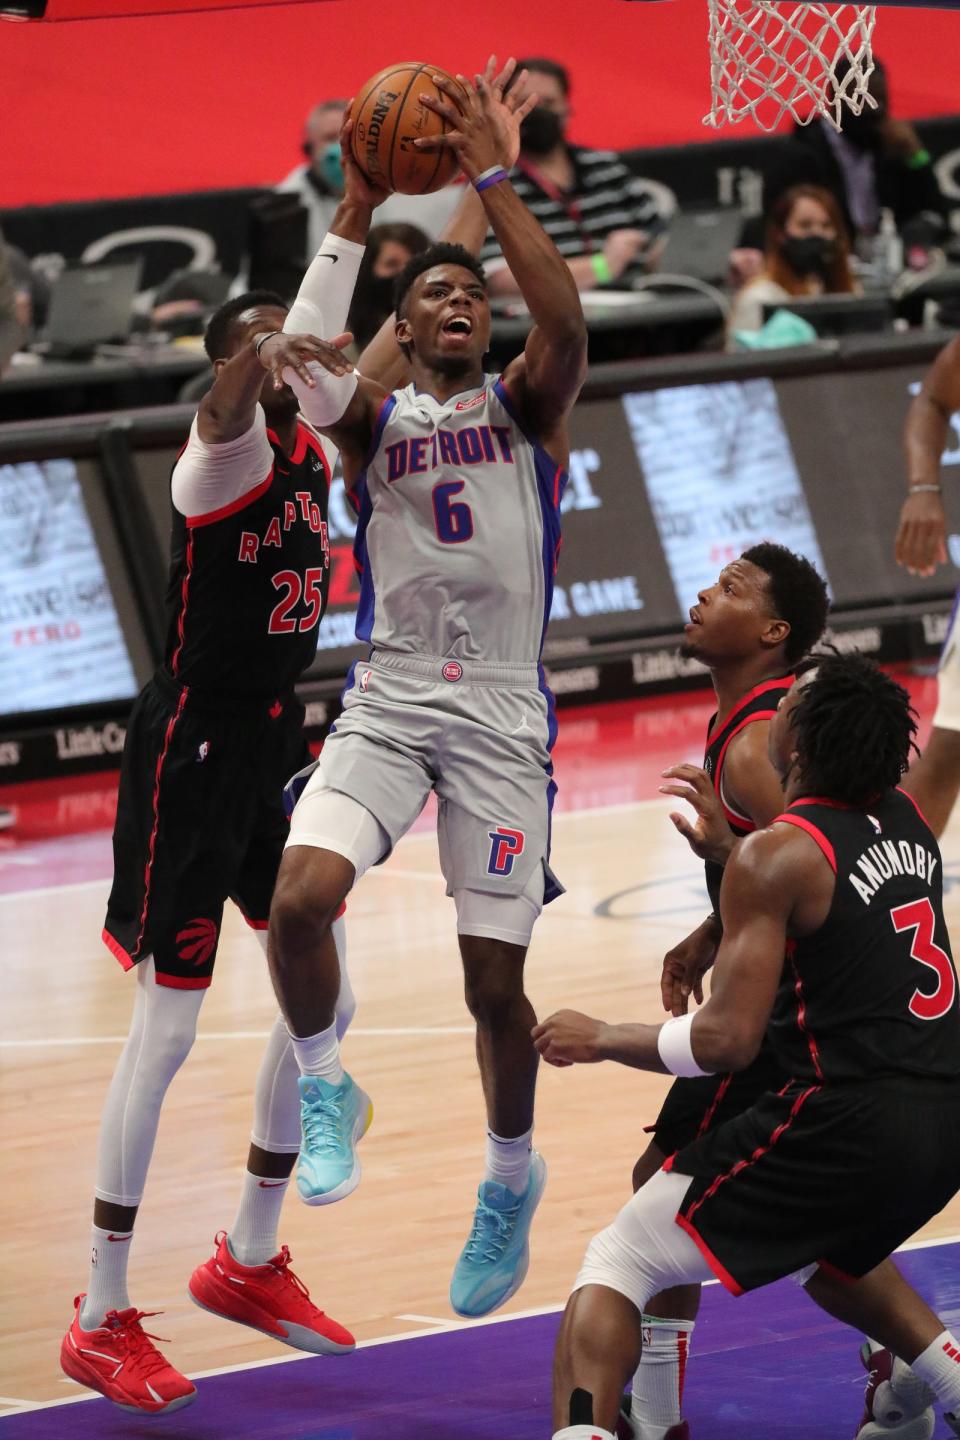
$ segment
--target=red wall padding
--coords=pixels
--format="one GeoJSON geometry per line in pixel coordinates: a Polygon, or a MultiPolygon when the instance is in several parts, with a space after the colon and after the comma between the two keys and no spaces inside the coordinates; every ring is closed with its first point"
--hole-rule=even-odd
{"type": "MultiPolygon", "coordinates": [[[[479,0],[459,7],[448,0],[408,0],[392,9],[386,0],[326,0],[322,3],[70,23],[0,25],[3,125],[0,206],[272,183],[298,162],[303,115],[318,98],[353,93],[371,73],[398,59],[424,59],[452,70],[477,69],[489,53],[544,53],[569,65],[574,77],[573,140],[619,148],[700,140],[714,134],[700,123],[709,100],[705,0],[642,4],[613,0],[479,0]]],[[[896,112],[903,116],[931,116],[960,110],[960,13],[881,9],[877,26],[877,51],[889,64],[896,112]]],[[[726,134],[752,133],[744,125],[726,134]]]]}

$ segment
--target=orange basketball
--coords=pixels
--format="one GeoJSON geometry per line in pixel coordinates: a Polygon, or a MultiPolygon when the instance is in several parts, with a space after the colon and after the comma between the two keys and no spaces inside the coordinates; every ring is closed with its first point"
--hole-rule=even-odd
{"type": "Polygon", "coordinates": [[[362,87],[355,100],[352,111],[354,126],[351,137],[352,154],[359,166],[374,184],[406,194],[423,194],[435,191],[448,184],[457,173],[458,165],[454,152],[423,153],[413,145],[413,140],[442,134],[450,128],[445,121],[421,103],[421,93],[447,101],[430,78],[435,74],[444,75],[464,97],[463,86],[438,67],[420,62],[405,62],[388,67],[374,76],[362,87]]]}

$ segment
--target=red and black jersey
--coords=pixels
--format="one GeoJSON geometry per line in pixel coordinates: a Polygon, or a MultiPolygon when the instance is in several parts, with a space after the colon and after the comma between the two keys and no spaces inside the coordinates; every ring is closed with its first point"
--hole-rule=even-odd
{"type": "Polygon", "coordinates": [[[833,902],[826,921],[813,935],[789,942],[785,966],[768,1033],[785,1072],[801,1079],[837,1081],[876,1079],[883,1076],[960,1077],[960,1013],[956,974],[942,908],[942,864],[937,842],[911,797],[900,789],[887,792],[867,811],[816,798],[798,800],[778,820],[805,830],[818,845],[836,874],[833,902]]]}
{"type": "Polygon", "coordinates": [[[186,518],[174,510],[167,602],[168,620],[164,667],[181,684],[214,694],[274,697],[290,690],[315,656],[318,627],[327,604],[330,558],[327,520],[330,473],[319,439],[301,420],[293,454],[288,458],[273,431],[267,431],[275,461],[261,484],[230,505],[204,515],[186,518]]]}
{"type": "MultiPolygon", "coordinates": [[[[708,725],[706,746],[703,767],[710,778],[723,807],[726,818],[735,835],[742,836],[753,832],[756,827],[751,819],[731,809],[724,799],[722,780],[724,761],[730,743],[746,726],[758,721],[772,719],[783,696],[787,694],[795,677],[791,674],[763,682],[749,692],[720,720],[717,714],[713,715],[708,725]]],[[[719,916],[719,898],[724,866],[708,860],[705,864],[706,883],[713,909],[719,916]]]]}

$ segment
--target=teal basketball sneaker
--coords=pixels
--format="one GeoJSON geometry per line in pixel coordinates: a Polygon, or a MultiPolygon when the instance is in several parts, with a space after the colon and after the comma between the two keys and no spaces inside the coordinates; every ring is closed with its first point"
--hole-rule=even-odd
{"type": "Polygon", "coordinates": [[[297,1169],[297,1187],[302,1200],[311,1206],[334,1203],[352,1192],[359,1183],[361,1170],[355,1147],[372,1122],[373,1106],[369,1098],[346,1073],[342,1082],[336,1086],[316,1076],[302,1076],[298,1081],[301,1103],[302,1143],[297,1169]]]}
{"type": "Polygon", "coordinates": [[[529,1233],[533,1217],[545,1187],[547,1170],[543,1159],[535,1149],[531,1155],[531,1169],[526,1189],[520,1197],[499,1182],[483,1181],[478,1190],[478,1201],[470,1235],[454,1269],[450,1290],[450,1304],[463,1317],[476,1318],[491,1313],[515,1294],[525,1278],[529,1263],[529,1233]]]}

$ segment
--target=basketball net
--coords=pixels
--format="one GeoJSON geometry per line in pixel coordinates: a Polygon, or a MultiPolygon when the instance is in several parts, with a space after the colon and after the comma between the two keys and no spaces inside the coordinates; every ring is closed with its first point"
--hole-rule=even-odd
{"type": "Polygon", "coordinates": [[[750,118],[763,129],[772,131],[786,114],[803,125],[820,115],[840,132],[845,107],[856,116],[875,103],[866,91],[874,66],[871,41],[876,15],[876,7],[851,4],[776,3],[772,0],[709,0],[712,107],[703,123],[716,127],[750,118]]]}

